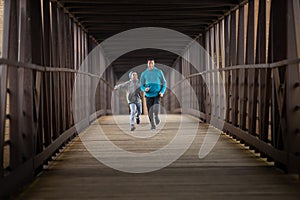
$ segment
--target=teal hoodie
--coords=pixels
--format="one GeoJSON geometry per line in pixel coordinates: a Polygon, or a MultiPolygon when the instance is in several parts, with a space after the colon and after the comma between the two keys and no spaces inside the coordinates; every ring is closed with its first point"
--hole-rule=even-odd
{"type": "Polygon", "coordinates": [[[159,69],[155,67],[154,66],[153,70],[146,69],[141,75],[140,80],[140,82],[141,90],[146,93],[145,94],[146,97],[155,97],[159,95],[159,93],[160,93],[164,94],[167,86],[167,84],[163,73],[162,70],[159,69]],[[151,89],[147,92],[145,92],[145,88],[146,88],[148,87],[151,89]]]}

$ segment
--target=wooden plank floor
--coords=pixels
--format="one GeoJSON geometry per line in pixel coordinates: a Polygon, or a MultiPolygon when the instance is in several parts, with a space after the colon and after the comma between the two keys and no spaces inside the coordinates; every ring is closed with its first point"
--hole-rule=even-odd
{"type": "MultiPolygon", "coordinates": [[[[222,135],[212,152],[206,158],[199,160],[198,154],[207,126],[200,122],[197,136],[191,146],[180,159],[165,168],[154,172],[135,174],[122,172],[109,168],[90,155],[84,146],[79,137],[70,144],[31,185],[29,185],[17,199],[129,199],[199,199],[206,199],[210,200],[219,199],[239,200],[244,199],[267,200],[300,199],[300,183],[295,175],[287,175],[276,169],[271,165],[229,137],[222,135]]],[[[130,151],[143,152],[152,151],[165,145],[173,138],[180,120],[180,115],[162,116],[163,122],[158,128],[157,134],[147,139],[136,138],[127,135],[120,129],[128,127],[128,116],[119,116],[115,118],[121,126],[117,126],[114,121],[114,117],[110,116],[101,117],[98,121],[110,140],[121,147],[130,151]]],[[[136,134],[145,135],[150,134],[147,118],[143,116],[141,125],[137,126],[136,134]]],[[[188,116],[183,116],[184,125],[188,134],[191,124],[199,123],[195,118],[188,116]]],[[[94,124],[84,131],[85,136],[92,135],[96,125],[94,124]]]]}

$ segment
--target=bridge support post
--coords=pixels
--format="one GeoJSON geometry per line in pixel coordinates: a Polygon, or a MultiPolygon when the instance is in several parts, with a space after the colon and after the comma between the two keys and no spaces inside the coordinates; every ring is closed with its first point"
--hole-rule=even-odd
{"type": "MultiPolygon", "coordinates": [[[[296,64],[288,64],[286,72],[286,110],[287,140],[286,142],[287,146],[287,150],[289,153],[298,157],[300,156],[300,107],[300,64],[298,63],[296,64]]],[[[291,1],[286,1],[287,5],[287,57],[289,60],[298,59],[300,58],[300,2],[297,0],[289,0],[291,1]]],[[[293,171],[296,170],[300,173],[300,164],[292,161],[289,164],[289,170],[293,171]]]]}

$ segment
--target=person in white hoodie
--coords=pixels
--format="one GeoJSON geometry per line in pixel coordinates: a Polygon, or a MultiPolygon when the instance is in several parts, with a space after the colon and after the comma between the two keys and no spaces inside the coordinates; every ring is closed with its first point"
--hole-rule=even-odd
{"type": "Polygon", "coordinates": [[[139,117],[141,113],[141,98],[140,91],[141,91],[137,73],[133,71],[129,73],[129,76],[130,80],[126,82],[115,86],[114,88],[115,90],[120,89],[125,89],[126,91],[127,102],[128,102],[130,109],[130,130],[133,131],[136,129],[134,125],[134,119],[136,116],[136,123],[139,124],[140,124],[140,117],[139,117]]]}

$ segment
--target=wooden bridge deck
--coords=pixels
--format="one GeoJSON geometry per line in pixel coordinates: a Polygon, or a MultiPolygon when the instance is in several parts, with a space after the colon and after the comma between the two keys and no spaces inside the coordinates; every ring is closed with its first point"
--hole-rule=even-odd
{"type": "MultiPolygon", "coordinates": [[[[221,135],[218,142],[212,152],[202,160],[197,157],[207,125],[200,122],[197,136],[191,146],[182,157],[167,167],[154,172],[137,174],[120,172],[104,165],[92,156],[85,148],[79,137],[74,140],[48,167],[34,182],[25,189],[18,199],[144,199],[225,199],[236,200],[245,199],[265,200],[300,199],[300,183],[295,175],[287,175],[276,169],[269,163],[262,159],[242,145],[226,135],[221,135]]],[[[118,126],[114,123],[113,116],[101,117],[98,121],[107,135],[114,143],[127,150],[141,152],[152,151],[157,148],[161,148],[173,138],[179,123],[180,115],[161,116],[167,123],[162,123],[158,128],[158,134],[148,139],[138,139],[123,133],[122,128],[128,128],[128,116],[117,116],[118,126]]],[[[135,134],[146,135],[150,133],[147,118],[143,116],[141,125],[137,126],[135,134]]],[[[199,123],[195,118],[188,116],[183,116],[184,125],[188,134],[190,124],[199,123]]],[[[94,124],[84,131],[86,136],[93,135],[94,124]]]]}

